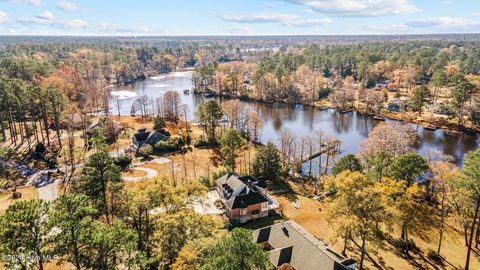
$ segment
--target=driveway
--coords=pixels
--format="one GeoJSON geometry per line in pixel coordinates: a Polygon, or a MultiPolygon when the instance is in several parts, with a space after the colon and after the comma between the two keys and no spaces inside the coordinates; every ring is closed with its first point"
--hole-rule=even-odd
{"type": "Polygon", "coordinates": [[[51,201],[55,200],[58,196],[58,186],[59,180],[57,180],[52,183],[38,188],[37,187],[38,196],[39,194],[39,199],[41,199],[45,201],[51,201]]]}
{"type": "Polygon", "coordinates": [[[155,170],[150,168],[140,167],[137,165],[144,164],[155,163],[160,164],[164,164],[172,161],[171,160],[163,157],[162,157],[158,158],[156,158],[147,162],[137,163],[139,164],[134,164],[131,169],[146,172],[147,174],[148,175],[139,177],[127,176],[122,176],[123,181],[138,181],[144,179],[149,179],[158,176],[158,171],[155,170]]]}
{"type": "Polygon", "coordinates": [[[148,175],[139,177],[127,176],[122,176],[122,179],[125,181],[138,181],[144,179],[149,179],[158,176],[158,172],[156,170],[148,168],[143,167],[133,166],[132,169],[134,170],[143,171],[147,173],[147,174],[148,175]]]}
{"type": "Polygon", "coordinates": [[[216,190],[211,190],[207,193],[206,197],[201,199],[201,201],[196,202],[192,205],[195,212],[200,213],[198,214],[213,215],[219,215],[223,214],[223,210],[216,207],[214,203],[220,200],[220,196],[216,190]]]}

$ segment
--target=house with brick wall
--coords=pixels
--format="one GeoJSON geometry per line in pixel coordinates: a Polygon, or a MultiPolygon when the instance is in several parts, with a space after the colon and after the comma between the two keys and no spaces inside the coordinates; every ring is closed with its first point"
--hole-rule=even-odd
{"type": "Polygon", "coordinates": [[[266,190],[261,181],[252,176],[245,176],[241,177],[235,173],[228,173],[216,180],[216,189],[219,194],[227,216],[232,220],[240,223],[244,223],[249,221],[268,216],[278,211],[280,205],[268,195],[266,190]]]}

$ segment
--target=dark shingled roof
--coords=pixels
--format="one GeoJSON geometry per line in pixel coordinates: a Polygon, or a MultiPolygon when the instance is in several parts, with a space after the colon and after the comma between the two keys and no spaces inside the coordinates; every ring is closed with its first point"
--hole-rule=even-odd
{"type": "Polygon", "coordinates": [[[292,220],[280,223],[253,231],[254,242],[259,243],[267,243],[272,249],[268,251],[271,262],[276,267],[280,266],[287,263],[291,265],[297,270],[349,270],[355,264],[354,260],[345,258],[334,250],[326,243],[316,238],[292,220]]]}
{"type": "Polygon", "coordinates": [[[251,176],[240,177],[235,173],[228,173],[216,180],[217,185],[221,187],[222,191],[222,197],[226,200],[225,204],[231,209],[241,208],[245,208],[252,205],[269,201],[267,197],[263,194],[261,189],[256,185],[261,181],[251,176]]]}
{"type": "Polygon", "coordinates": [[[257,191],[250,190],[245,194],[239,195],[234,197],[233,200],[228,200],[226,205],[230,204],[232,204],[228,206],[232,209],[241,208],[246,208],[247,206],[265,202],[268,202],[268,199],[262,194],[257,191]]]}
{"type": "Polygon", "coordinates": [[[156,131],[147,129],[148,128],[142,128],[138,130],[134,135],[135,138],[138,143],[141,143],[153,136],[159,136],[159,138],[162,138],[166,136],[156,131]]]}

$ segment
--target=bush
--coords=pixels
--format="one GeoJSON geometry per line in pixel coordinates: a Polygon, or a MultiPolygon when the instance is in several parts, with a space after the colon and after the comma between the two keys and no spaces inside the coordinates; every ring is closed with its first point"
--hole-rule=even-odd
{"type": "Polygon", "coordinates": [[[126,170],[130,165],[132,161],[133,160],[129,157],[124,155],[120,155],[114,159],[114,164],[118,166],[123,170],[126,170]]]}
{"type": "Polygon", "coordinates": [[[326,87],[328,88],[323,88],[319,90],[318,95],[319,93],[319,99],[324,99],[328,98],[328,97],[333,91],[333,89],[326,87]]]}
{"type": "Polygon", "coordinates": [[[166,153],[179,151],[181,148],[178,144],[178,142],[174,140],[169,140],[167,141],[160,141],[155,144],[154,149],[156,153],[166,153]]]}
{"type": "Polygon", "coordinates": [[[394,246],[401,250],[404,250],[406,246],[407,247],[409,251],[417,251],[418,249],[415,243],[412,239],[409,239],[406,241],[402,239],[397,239],[393,241],[394,246]]]}
{"type": "Polygon", "coordinates": [[[58,164],[56,160],[55,159],[51,159],[47,161],[48,167],[49,169],[53,169],[58,168],[58,164]]]}
{"type": "Polygon", "coordinates": [[[153,148],[152,146],[148,144],[143,144],[145,145],[142,145],[138,151],[138,153],[141,155],[139,156],[147,157],[153,153],[153,148]]]}
{"type": "Polygon", "coordinates": [[[212,178],[215,180],[228,173],[229,173],[229,171],[225,169],[223,169],[216,172],[213,172],[212,174],[212,178]]]}
{"type": "Polygon", "coordinates": [[[205,140],[196,140],[194,144],[194,147],[197,148],[205,148],[211,145],[205,140]]]}
{"type": "Polygon", "coordinates": [[[376,81],[374,77],[372,76],[368,76],[364,82],[364,87],[368,89],[370,89],[376,86],[376,81]]]}
{"type": "Polygon", "coordinates": [[[203,176],[199,178],[199,182],[206,187],[209,188],[213,187],[213,182],[207,177],[203,176]]]}
{"type": "Polygon", "coordinates": [[[46,148],[44,144],[40,142],[35,145],[34,153],[33,151],[32,156],[32,158],[37,159],[41,159],[43,158],[46,151],[46,148]]]}
{"type": "Polygon", "coordinates": [[[164,131],[164,129],[166,126],[166,125],[165,121],[163,117],[158,116],[154,118],[154,124],[153,129],[158,132],[163,133],[160,131],[164,131]]]}
{"type": "Polygon", "coordinates": [[[436,262],[436,263],[440,263],[442,262],[442,258],[439,253],[435,251],[430,249],[427,254],[428,258],[436,262]]]}

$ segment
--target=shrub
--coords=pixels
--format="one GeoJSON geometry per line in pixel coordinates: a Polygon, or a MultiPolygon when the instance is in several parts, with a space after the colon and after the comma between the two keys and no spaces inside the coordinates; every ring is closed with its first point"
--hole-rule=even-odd
{"type": "Polygon", "coordinates": [[[216,172],[213,172],[212,174],[212,178],[215,179],[215,180],[228,173],[229,171],[225,169],[223,169],[216,172]]]}
{"type": "Polygon", "coordinates": [[[40,142],[35,145],[34,153],[33,151],[32,156],[32,158],[37,159],[42,159],[46,151],[46,148],[44,144],[40,142]]]}
{"type": "Polygon", "coordinates": [[[114,164],[118,166],[123,170],[126,170],[130,165],[132,161],[133,160],[129,157],[124,155],[120,155],[114,159],[114,164]]]}
{"type": "Polygon", "coordinates": [[[442,262],[442,258],[439,253],[435,251],[430,249],[427,254],[428,258],[436,262],[436,263],[440,263],[442,262]]]}
{"type": "Polygon", "coordinates": [[[47,161],[48,167],[49,169],[53,169],[58,168],[58,164],[56,160],[55,159],[51,159],[47,161]]]}
{"type": "Polygon", "coordinates": [[[372,76],[368,76],[364,82],[364,84],[365,88],[369,89],[375,87],[376,85],[376,81],[374,77],[372,76]]]}
{"type": "Polygon", "coordinates": [[[158,132],[163,133],[160,131],[164,131],[164,129],[166,126],[166,125],[165,121],[163,117],[158,116],[154,118],[154,124],[153,129],[158,132]]]}
{"type": "Polygon", "coordinates": [[[147,157],[153,153],[153,148],[152,146],[148,144],[143,144],[145,145],[142,145],[138,151],[138,153],[141,155],[139,156],[147,157]]]}
{"type": "Polygon", "coordinates": [[[199,182],[206,187],[209,188],[213,187],[213,182],[207,177],[203,176],[199,178],[199,182]]]}
{"type": "Polygon", "coordinates": [[[179,151],[181,147],[179,146],[177,141],[175,140],[169,140],[165,141],[160,141],[155,144],[154,149],[156,153],[167,153],[172,152],[179,151]]]}
{"type": "Polygon", "coordinates": [[[319,99],[324,99],[328,98],[328,97],[333,91],[332,89],[327,87],[328,88],[324,88],[320,89],[318,95],[319,93],[319,99]]]}
{"type": "Polygon", "coordinates": [[[197,148],[204,148],[209,146],[209,143],[207,141],[203,140],[196,140],[194,144],[194,147],[197,148]]]}
{"type": "Polygon", "coordinates": [[[404,239],[395,239],[393,242],[394,246],[401,250],[404,250],[406,246],[409,251],[417,251],[418,249],[415,243],[412,239],[408,239],[406,242],[404,239]]]}

